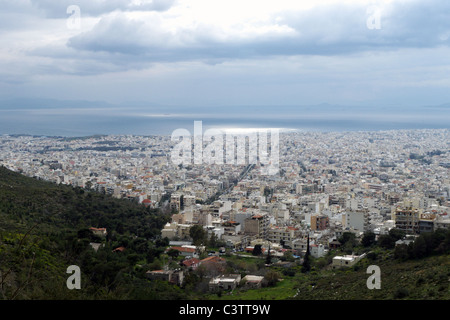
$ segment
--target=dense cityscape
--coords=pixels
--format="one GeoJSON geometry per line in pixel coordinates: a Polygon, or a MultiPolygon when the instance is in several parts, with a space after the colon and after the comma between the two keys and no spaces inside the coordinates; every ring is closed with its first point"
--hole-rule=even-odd
{"type": "MultiPolygon", "coordinates": [[[[339,247],[339,239],[344,232],[351,232],[358,238],[369,231],[378,236],[386,234],[393,228],[403,230],[407,236],[399,242],[413,241],[420,234],[443,228],[450,229],[450,145],[450,129],[436,130],[410,130],[363,132],[286,132],[280,134],[279,173],[272,175],[262,175],[258,165],[174,164],[171,160],[171,150],[175,144],[169,136],[121,136],[103,135],[78,138],[52,137],[21,135],[3,135],[0,139],[0,162],[2,166],[28,176],[61,184],[67,184],[134,201],[149,207],[172,211],[172,220],[161,231],[161,236],[170,240],[172,248],[176,248],[183,255],[186,267],[200,263],[198,247],[193,246],[189,231],[193,225],[198,225],[226,245],[221,249],[231,252],[252,252],[257,245],[266,254],[281,258],[288,249],[298,258],[304,256],[308,245],[312,256],[318,258],[325,256],[328,251],[339,247]]],[[[362,257],[351,254],[333,258],[333,267],[351,266],[362,257]]],[[[210,286],[226,287],[238,280],[222,274],[211,280],[210,286]]],[[[175,271],[166,269],[150,272],[171,274],[175,271]]],[[[104,226],[92,226],[102,231],[104,226]]]]}

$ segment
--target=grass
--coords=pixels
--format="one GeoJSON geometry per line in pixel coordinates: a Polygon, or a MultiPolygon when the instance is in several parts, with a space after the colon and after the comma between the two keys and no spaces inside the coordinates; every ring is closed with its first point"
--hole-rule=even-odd
{"type": "Polygon", "coordinates": [[[207,300],[208,299],[213,300],[283,300],[291,298],[296,294],[295,283],[291,278],[284,278],[279,281],[275,286],[271,287],[266,287],[259,289],[244,289],[240,288],[236,289],[232,292],[227,293],[223,293],[220,297],[217,294],[208,296],[207,300]]]}

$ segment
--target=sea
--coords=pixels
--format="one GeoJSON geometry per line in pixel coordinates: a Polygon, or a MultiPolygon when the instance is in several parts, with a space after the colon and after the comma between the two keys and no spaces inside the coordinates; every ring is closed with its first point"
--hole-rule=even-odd
{"type": "Polygon", "coordinates": [[[80,137],[94,135],[170,135],[177,129],[186,129],[193,133],[194,121],[201,121],[203,130],[212,128],[223,129],[261,129],[276,128],[282,130],[331,132],[404,130],[419,129],[450,129],[450,106],[398,108],[392,107],[346,107],[323,105],[305,107],[287,106],[261,106],[183,107],[147,107],[107,106],[79,107],[73,106],[67,107],[9,108],[0,108],[0,135],[20,134],[46,136],[80,137]]]}

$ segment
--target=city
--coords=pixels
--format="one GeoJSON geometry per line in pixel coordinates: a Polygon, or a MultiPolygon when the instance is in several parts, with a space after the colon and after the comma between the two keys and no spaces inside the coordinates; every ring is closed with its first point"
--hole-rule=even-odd
{"type": "MultiPolygon", "coordinates": [[[[223,244],[219,252],[212,251],[208,255],[220,258],[226,251],[235,254],[252,253],[256,247],[275,259],[283,257],[288,250],[299,262],[307,251],[315,258],[324,257],[328,251],[341,247],[338,240],[345,233],[353,233],[358,240],[369,231],[377,237],[388,234],[391,229],[403,230],[406,236],[397,243],[411,243],[418,235],[440,229],[450,230],[450,130],[399,130],[371,132],[289,132],[279,133],[279,174],[263,175],[257,168],[261,165],[203,164],[175,164],[171,159],[171,151],[175,145],[170,136],[128,136],[110,135],[75,138],[16,135],[1,135],[0,165],[30,177],[86,189],[139,203],[147,207],[171,212],[172,218],[161,231],[161,237],[170,240],[170,248],[177,250],[182,257],[182,265],[187,269],[213,258],[200,259],[203,243],[194,245],[190,230],[196,224],[223,244]]],[[[210,292],[218,288],[232,290],[242,280],[239,275],[215,274],[210,281],[210,292]]],[[[184,276],[164,265],[162,270],[148,270],[148,276],[182,285],[184,276]]],[[[363,257],[352,254],[333,257],[332,268],[351,267],[363,257]]],[[[247,275],[247,282],[260,284],[263,276],[247,275]]],[[[108,232],[100,225],[91,227],[96,232],[108,232]]]]}
{"type": "MultiPolygon", "coordinates": [[[[325,1],[287,0],[118,0],[60,1],[18,0],[1,2],[0,67],[0,300],[46,301],[94,301],[99,316],[142,307],[143,315],[174,317],[293,316],[355,316],[354,304],[365,308],[358,316],[374,311],[413,313],[422,306],[385,308],[371,301],[405,300],[442,301],[450,300],[450,63],[450,1],[438,0],[329,0],[325,1]],[[327,300],[340,300],[343,304],[323,303],[327,300]],[[121,305],[118,301],[133,300],[131,305],[121,305]],[[103,306],[102,299],[114,302],[103,306]]],[[[8,305],[15,314],[28,309],[34,317],[40,305],[46,314],[57,306],[44,304],[8,305]]],[[[87,309],[69,303],[64,309],[85,318],[87,309]]],[[[435,311],[437,305],[422,307],[435,311]]]]}

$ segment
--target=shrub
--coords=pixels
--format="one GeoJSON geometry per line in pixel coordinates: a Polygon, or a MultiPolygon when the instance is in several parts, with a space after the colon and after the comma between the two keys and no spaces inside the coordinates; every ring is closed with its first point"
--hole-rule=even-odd
{"type": "Polygon", "coordinates": [[[402,287],[400,288],[398,288],[394,294],[394,298],[397,299],[402,299],[407,297],[408,295],[409,297],[409,292],[406,288],[402,287]]]}

